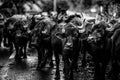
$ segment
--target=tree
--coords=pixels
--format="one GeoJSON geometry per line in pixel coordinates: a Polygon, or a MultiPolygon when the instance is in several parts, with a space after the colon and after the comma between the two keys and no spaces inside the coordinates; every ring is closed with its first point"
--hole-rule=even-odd
{"type": "Polygon", "coordinates": [[[44,2],[43,11],[47,11],[48,12],[53,11],[53,2],[51,1],[49,1],[45,3],[44,2]]]}
{"type": "MultiPolygon", "coordinates": [[[[49,1],[42,3],[44,4],[43,9],[43,11],[47,11],[48,12],[53,11],[53,6],[54,8],[53,3],[53,1],[49,1]]],[[[62,1],[57,1],[57,5],[56,3],[57,7],[57,12],[59,8],[64,9],[68,9],[69,7],[69,6],[66,0],[60,0],[62,1]]]]}
{"type": "Polygon", "coordinates": [[[86,9],[89,9],[90,8],[92,4],[92,0],[83,0],[82,5],[83,3],[83,7],[86,9]]]}

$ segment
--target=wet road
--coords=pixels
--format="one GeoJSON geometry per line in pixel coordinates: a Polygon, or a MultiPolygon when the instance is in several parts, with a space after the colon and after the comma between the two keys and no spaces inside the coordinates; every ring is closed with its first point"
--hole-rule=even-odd
{"type": "MultiPolygon", "coordinates": [[[[12,55],[10,55],[7,50],[8,49],[0,49],[0,56],[1,56],[0,61],[0,80],[55,80],[54,76],[55,74],[55,65],[54,63],[54,68],[50,68],[47,64],[46,66],[42,71],[38,71],[36,70],[37,62],[37,54],[35,50],[34,49],[27,52],[27,54],[28,58],[24,60],[23,59],[21,63],[17,63],[14,61],[14,57],[15,53],[14,51],[12,55]],[[2,57],[1,55],[2,54],[2,57]]],[[[80,68],[80,72],[76,73],[74,73],[74,76],[75,80],[93,80],[93,67],[90,67],[89,64],[85,67],[87,68],[81,68],[80,66],[79,70],[80,68]]],[[[60,69],[61,76],[60,80],[64,80],[64,77],[62,72],[64,71],[62,71],[63,67],[63,63],[61,60],[60,69]]]]}

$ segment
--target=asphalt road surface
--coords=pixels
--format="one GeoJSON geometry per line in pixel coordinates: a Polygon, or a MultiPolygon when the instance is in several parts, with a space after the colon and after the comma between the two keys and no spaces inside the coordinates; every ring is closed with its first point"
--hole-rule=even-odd
{"type": "MultiPolygon", "coordinates": [[[[55,80],[55,62],[54,64],[54,68],[50,68],[49,65],[45,65],[47,66],[41,70],[43,71],[40,71],[36,70],[37,62],[38,61],[37,58],[37,54],[36,50],[32,49],[32,50],[27,51],[27,59],[22,60],[22,62],[20,63],[16,63],[14,59],[15,54],[15,50],[11,55],[8,51],[8,49],[2,48],[0,48],[0,80],[55,80]]],[[[74,76],[75,80],[93,80],[94,68],[93,66],[90,66],[90,61],[85,68],[80,67],[79,69],[81,70],[77,73],[76,71],[74,74],[74,76]]],[[[63,62],[61,61],[60,67],[60,71],[61,75],[60,80],[64,80],[64,76],[62,72],[64,71],[62,71],[63,69],[63,62]]]]}

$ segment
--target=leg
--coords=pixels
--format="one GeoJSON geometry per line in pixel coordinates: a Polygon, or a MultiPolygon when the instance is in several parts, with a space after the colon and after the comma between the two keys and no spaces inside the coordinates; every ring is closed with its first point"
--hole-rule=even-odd
{"type": "Polygon", "coordinates": [[[111,76],[111,80],[119,80],[119,74],[120,70],[119,67],[120,67],[117,62],[118,61],[114,61],[112,64],[111,76]]]}
{"type": "Polygon", "coordinates": [[[6,48],[7,47],[7,43],[6,42],[7,38],[8,37],[4,36],[3,40],[3,44],[6,48]]]}
{"type": "MultiPolygon", "coordinates": [[[[4,29],[0,28],[0,48],[1,46],[3,35],[3,30],[4,29]]],[[[1,27],[1,26],[0,25],[0,27],[1,27]]]]}
{"type": "Polygon", "coordinates": [[[10,51],[11,52],[13,52],[13,44],[12,40],[7,40],[9,41],[10,51]]]}
{"type": "Polygon", "coordinates": [[[101,80],[105,80],[105,76],[107,65],[107,63],[102,63],[101,70],[101,80]]]}
{"type": "Polygon", "coordinates": [[[78,68],[78,62],[79,54],[79,50],[75,55],[75,57],[73,57],[74,61],[73,66],[75,71],[76,71],[80,70],[78,68]]]}
{"type": "Polygon", "coordinates": [[[32,36],[33,35],[29,35],[29,37],[28,48],[31,48],[32,36]]]}
{"type": "Polygon", "coordinates": [[[100,63],[96,61],[95,62],[95,71],[94,80],[101,80],[101,76],[100,71],[101,70],[100,67],[100,63]]]}
{"type": "Polygon", "coordinates": [[[40,68],[41,68],[45,67],[48,57],[48,53],[49,55],[48,50],[47,52],[45,48],[42,48],[42,58],[40,68]]]}
{"type": "Polygon", "coordinates": [[[6,48],[7,46],[7,42],[6,42],[8,38],[8,32],[6,28],[4,28],[3,31],[3,44],[6,48]]]}
{"type": "Polygon", "coordinates": [[[86,51],[83,50],[82,52],[83,56],[82,63],[82,67],[85,67],[86,65],[86,51]]]}
{"type": "Polygon", "coordinates": [[[1,46],[2,40],[2,36],[0,36],[0,48],[1,46]]]}
{"type": "Polygon", "coordinates": [[[25,58],[27,58],[26,50],[27,44],[25,44],[24,47],[24,51],[23,55],[24,53],[23,58],[27,59],[25,58]]]}
{"type": "Polygon", "coordinates": [[[38,52],[38,62],[37,69],[40,69],[40,67],[42,59],[42,53],[43,53],[40,46],[37,46],[36,48],[38,52]]]}
{"type": "Polygon", "coordinates": [[[43,50],[47,53],[45,53],[45,57],[43,61],[43,63],[44,67],[48,59],[50,63],[49,62],[50,67],[53,67],[53,59],[52,61],[53,54],[52,49],[53,48],[49,47],[45,50],[47,51],[43,50]]]}
{"type": "Polygon", "coordinates": [[[20,48],[16,45],[15,44],[16,55],[15,56],[15,60],[18,61],[20,60],[19,49],[20,48]]]}
{"type": "Polygon", "coordinates": [[[56,74],[55,75],[58,80],[60,77],[59,67],[60,61],[60,60],[58,52],[60,51],[55,51],[54,54],[55,54],[55,58],[56,68],[56,74]]]}
{"type": "Polygon", "coordinates": [[[70,79],[69,78],[69,76],[70,66],[69,57],[65,51],[63,54],[64,67],[63,72],[66,80],[70,79]]]}
{"type": "Polygon", "coordinates": [[[73,72],[74,68],[75,64],[74,66],[75,60],[73,59],[71,63],[69,76],[69,80],[74,80],[74,77],[73,72]]]}
{"type": "Polygon", "coordinates": [[[53,53],[52,49],[49,49],[49,52],[50,56],[49,54],[50,60],[50,66],[53,67],[54,66],[53,61],[52,57],[53,59],[53,53]]]}
{"type": "Polygon", "coordinates": [[[22,58],[24,56],[23,51],[23,47],[24,46],[20,47],[19,52],[20,57],[22,58]]]}
{"type": "Polygon", "coordinates": [[[28,47],[31,48],[31,37],[28,44],[28,47]]]}

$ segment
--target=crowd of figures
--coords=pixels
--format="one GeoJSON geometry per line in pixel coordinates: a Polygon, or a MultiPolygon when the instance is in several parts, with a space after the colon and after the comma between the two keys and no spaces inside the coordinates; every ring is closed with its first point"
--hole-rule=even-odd
{"type": "Polygon", "coordinates": [[[8,47],[10,48],[10,52],[13,53],[13,49],[15,48],[16,55],[15,56],[15,61],[18,62],[22,61],[22,59],[26,59],[27,58],[26,51],[27,47],[35,47],[38,53],[38,62],[37,69],[39,70],[43,68],[47,63],[48,60],[49,62],[51,67],[53,66],[53,62],[52,58],[54,54],[55,58],[56,68],[56,73],[55,75],[58,80],[60,77],[59,64],[60,66],[60,56],[62,56],[62,59],[64,63],[63,71],[65,78],[65,80],[73,80],[74,78],[73,72],[78,70],[78,59],[80,54],[84,55],[83,56],[82,62],[82,66],[86,66],[86,53],[90,54],[95,65],[95,67],[94,80],[105,80],[105,77],[106,69],[109,62],[111,64],[110,79],[113,80],[119,80],[120,66],[120,55],[119,57],[120,49],[120,23],[118,20],[114,19],[107,21],[109,22],[103,21],[96,22],[96,20],[89,20],[89,21],[82,18],[81,15],[77,14],[71,15],[68,16],[64,11],[62,11],[55,17],[54,15],[50,15],[46,16],[41,14],[38,14],[42,16],[39,19],[34,15],[31,17],[22,14],[23,18],[18,18],[14,15],[8,18],[3,17],[5,16],[4,14],[0,14],[0,22],[1,20],[0,29],[0,43],[1,45],[3,41],[3,46],[8,47]]]}

